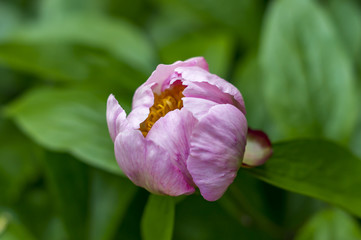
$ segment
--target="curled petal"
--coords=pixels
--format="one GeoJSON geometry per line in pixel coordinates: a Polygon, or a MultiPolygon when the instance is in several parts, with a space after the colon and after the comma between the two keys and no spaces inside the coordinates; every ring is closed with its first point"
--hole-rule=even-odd
{"type": "MultiPolygon", "coordinates": [[[[215,101],[219,103],[228,103],[234,105],[246,115],[246,112],[243,98],[241,94],[238,89],[228,82],[214,74],[212,74],[205,70],[199,67],[179,67],[174,70],[182,77],[183,84],[189,86],[184,91],[185,97],[194,95],[198,90],[201,96],[207,99],[215,101]],[[216,93],[215,89],[208,87],[204,90],[202,86],[198,87],[200,83],[205,83],[218,88],[223,94],[216,93]],[[233,97],[232,101],[227,100],[227,95],[227,94],[233,97]],[[212,90],[212,94],[205,94],[207,90],[212,90]]],[[[173,81],[179,80],[175,78],[173,81]]]]}
{"type": "Polygon", "coordinates": [[[143,137],[142,133],[139,130],[128,129],[120,133],[119,133],[115,141],[115,153],[118,164],[123,171],[135,184],[144,188],[153,193],[160,194],[164,194],[172,196],[176,196],[184,194],[190,194],[194,192],[194,187],[189,185],[180,170],[174,165],[170,159],[169,153],[161,147],[143,137]]]}
{"type": "Polygon", "coordinates": [[[114,143],[116,137],[121,129],[124,124],[125,126],[126,118],[126,114],[125,112],[113,95],[112,94],[108,97],[107,104],[107,110],[106,115],[109,132],[111,137],[114,143]]]}
{"type": "Polygon", "coordinates": [[[186,161],[189,155],[190,142],[190,138],[194,127],[197,121],[190,112],[185,109],[180,110],[176,109],[176,110],[170,112],[156,122],[148,133],[147,138],[168,151],[170,158],[173,162],[181,171],[186,178],[187,182],[191,185],[193,185],[192,178],[187,170],[186,161]]]}
{"type": "Polygon", "coordinates": [[[246,148],[242,164],[246,166],[252,167],[257,166],[264,164],[267,160],[272,154],[272,148],[271,143],[268,137],[264,132],[257,130],[253,130],[249,128],[248,131],[246,148]]]}
{"type": "Polygon", "coordinates": [[[227,104],[213,106],[207,115],[205,115],[195,127],[191,139],[190,155],[187,161],[188,169],[193,178],[194,183],[198,186],[203,197],[209,201],[214,201],[221,197],[228,187],[233,181],[241,164],[242,157],[244,152],[247,130],[247,122],[243,113],[233,105],[227,104]]]}

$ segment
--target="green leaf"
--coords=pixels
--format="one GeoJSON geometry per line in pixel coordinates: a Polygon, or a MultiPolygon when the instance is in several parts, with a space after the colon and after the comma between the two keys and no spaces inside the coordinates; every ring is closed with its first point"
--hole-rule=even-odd
{"type": "Polygon", "coordinates": [[[335,29],[328,17],[315,1],[307,0],[289,0],[287,1],[274,1],[266,18],[260,53],[263,76],[263,88],[268,108],[277,125],[283,132],[285,137],[323,136],[340,141],[348,140],[355,124],[358,109],[355,88],[355,81],[351,62],[342,46],[335,29]]]}
{"type": "Polygon", "coordinates": [[[344,1],[336,0],[331,0],[329,4],[329,10],[339,34],[340,38],[341,38],[346,49],[352,57],[356,59],[361,53],[361,11],[359,6],[356,1],[348,0],[344,1]]]}
{"type": "Polygon", "coordinates": [[[336,240],[340,239],[355,240],[361,240],[361,230],[359,224],[350,216],[344,212],[338,209],[329,209],[320,212],[317,214],[308,222],[302,227],[296,236],[294,240],[329,240],[333,239],[336,240]]]}
{"type": "Polygon", "coordinates": [[[7,108],[7,112],[26,133],[37,142],[45,147],[55,151],[68,152],[91,165],[115,173],[120,174],[121,172],[115,160],[114,155],[113,144],[109,136],[106,121],[106,99],[101,99],[91,92],[82,90],[72,89],[60,89],[43,88],[30,91],[25,95],[7,108]]]}
{"type": "Polygon", "coordinates": [[[88,193],[88,169],[85,165],[74,159],[70,156],[65,154],[55,154],[49,153],[45,162],[47,171],[47,181],[54,198],[58,212],[61,217],[69,239],[87,239],[86,227],[87,219],[88,193]]]}
{"type": "Polygon", "coordinates": [[[320,199],[339,206],[361,217],[361,191],[358,190],[361,183],[361,160],[356,157],[347,150],[337,144],[323,140],[296,140],[275,144],[273,147],[274,152],[271,158],[263,166],[245,170],[251,173],[262,180],[284,189],[320,199]]]}
{"type": "Polygon", "coordinates": [[[23,225],[15,220],[13,218],[11,215],[5,212],[6,213],[0,213],[0,239],[3,240],[16,240],[20,239],[25,240],[35,240],[35,239],[23,225]]]}
{"type": "Polygon", "coordinates": [[[259,32],[261,27],[262,15],[262,5],[261,1],[257,0],[227,0],[223,1],[203,0],[196,1],[188,0],[180,0],[189,5],[191,9],[193,9],[199,12],[198,15],[202,15],[211,18],[206,22],[211,23],[213,28],[217,24],[212,24],[214,20],[215,21],[225,26],[231,28],[233,32],[238,33],[243,43],[249,45],[254,46],[258,43],[259,32]]]}
{"type": "Polygon", "coordinates": [[[27,185],[37,180],[38,176],[39,176],[40,160],[43,156],[41,149],[17,130],[14,125],[7,121],[5,121],[0,117],[0,177],[0,204],[6,204],[4,205],[12,204],[20,198],[22,192],[27,185]]]}
{"type": "Polygon", "coordinates": [[[231,65],[231,58],[233,57],[234,47],[234,42],[230,35],[225,32],[219,31],[209,31],[200,34],[199,32],[191,34],[186,35],[179,39],[161,48],[160,53],[162,60],[166,63],[172,63],[179,60],[185,60],[192,57],[198,56],[202,56],[206,59],[209,64],[210,72],[214,73],[222,77],[226,76],[229,70],[229,66],[231,65]]]}
{"type": "Polygon", "coordinates": [[[142,235],[144,240],[168,240],[172,239],[173,230],[174,224],[175,206],[174,199],[168,196],[150,195],[145,209],[141,223],[141,227],[142,235]]]}
{"type": "Polygon", "coordinates": [[[97,170],[92,171],[91,188],[89,221],[89,239],[100,240],[109,240],[114,238],[117,228],[121,223],[127,209],[137,190],[136,186],[127,179],[97,170]]]}
{"type": "Polygon", "coordinates": [[[44,78],[64,81],[81,82],[87,81],[98,82],[101,78],[103,82],[111,82],[133,90],[145,80],[147,75],[152,71],[156,63],[156,57],[153,48],[139,29],[121,20],[117,20],[98,15],[86,14],[72,15],[59,19],[34,22],[20,27],[10,36],[0,42],[0,63],[15,69],[32,73],[44,78]]]}

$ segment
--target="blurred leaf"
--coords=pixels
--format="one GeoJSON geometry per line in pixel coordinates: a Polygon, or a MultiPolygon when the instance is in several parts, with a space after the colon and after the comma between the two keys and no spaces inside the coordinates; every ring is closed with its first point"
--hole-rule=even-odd
{"type": "Polygon", "coordinates": [[[11,123],[0,118],[0,133],[1,131],[0,140],[0,205],[4,204],[6,205],[11,204],[18,200],[25,186],[35,181],[39,174],[39,160],[42,156],[42,152],[40,148],[34,144],[21,134],[11,123]]]}
{"type": "Polygon", "coordinates": [[[361,10],[359,5],[355,1],[349,0],[342,0],[344,1],[336,0],[331,0],[330,3],[329,9],[334,21],[338,31],[340,37],[343,41],[344,45],[346,49],[352,57],[357,58],[361,53],[361,10]]]}
{"type": "MultiPolygon", "coordinates": [[[[219,240],[246,239],[269,240],[275,239],[268,234],[262,231],[258,228],[250,228],[249,219],[246,215],[238,215],[239,221],[234,221],[231,215],[226,212],[219,206],[218,202],[210,202],[206,201],[199,195],[192,195],[187,197],[176,206],[176,215],[174,229],[174,240],[181,240],[185,239],[190,240],[219,240]]],[[[239,214],[237,213],[232,214],[233,216],[239,214]]]]}
{"type": "Polygon", "coordinates": [[[100,240],[108,240],[113,239],[117,229],[123,218],[127,209],[137,190],[136,186],[127,179],[96,170],[92,171],[92,183],[90,200],[89,231],[90,229],[89,239],[100,240]]]}
{"type": "Polygon", "coordinates": [[[14,30],[18,25],[20,21],[20,15],[16,8],[15,8],[11,5],[4,2],[0,2],[0,41],[5,38],[14,31],[14,30]]]}
{"type": "Polygon", "coordinates": [[[24,226],[20,223],[14,220],[11,215],[10,215],[5,212],[6,213],[0,213],[0,239],[3,240],[19,240],[17,239],[26,240],[35,240],[35,239],[24,226]]]}
{"type": "Polygon", "coordinates": [[[256,53],[250,53],[239,61],[236,66],[236,69],[234,74],[232,83],[240,90],[244,99],[246,107],[247,113],[247,120],[248,124],[251,128],[260,129],[266,132],[269,137],[273,140],[279,140],[281,137],[279,131],[275,125],[267,110],[266,106],[266,102],[263,95],[258,93],[262,90],[263,84],[261,70],[256,53]]]}
{"type": "Polygon", "coordinates": [[[298,233],[295,238],[295,240],[336,240],[340,239],[355,240],[361,240],[361,231],[360,227],[354,219],[343,211],[336,209],[331,209],[320,212],[316,215],[308,222],[304,226],[298,233]]]}
{"type": "Polygon", "coordinates": [[[271,158],[263,166],[245,170],[250,172],[262,180],[284,189],[320,199],[339,206],[361,217],[361,192],[357,190],[361,184],[361,160],[354,156],[347,150],[332,142],[321,140],[295,140],[287,142],[275,144],[273,147],[274,152],[271,158]]]}
{"type": "Polygon", "coordinates": [[[206,21],[202,19],[200,15],[193,11],[190,11],[190,9],[179,1],[167,1],[158,6],[158,12],[150,18],[148,23],[151,36],[159,48],[178,41],[186,35],[199,31],[206,25],[206,21]],[[174,11],[175,8],[178,11],[174,11]]]}
{"type": "Polygon", "coordinates": [[[185,60],[192,57],[199,56],[204,56],[209,64],[210,72],[214,73],[220,76],[225,78],[227,76],[233,55],[234,47],[234,42],[230,35],[225,32],[209,32],[200,34],[198,33],[184,36],[180,39],[170,44],[165,46],[160,50],[160,54],[162,59],[165,63],[172,63],[178,60],[185,60]]]}
{"type": "Polygon", "coordinates": [[[263,81],[265,97],[268,108],[277,125],[282,129],[286,137],[315,136],[325,136],[342,142],[349,138],[355,123],[358,108],[356,102],[355,85],[351,62],[341,45],[334,28],[324,12],[318,7],[314,1],[306,0],[273,1],[272,6],[265,21],[265,26],[262,39],[261,60],[263,75],[263,81]]]}
{"type": "Polygon", "coordinates": [[[143,216],[141,223],[141,227],[142,235],[144,240],[168,240],[172,239],[173,229],[174,225],[175,205],[173,197],[155,195],[151,194],[149,197],[143,216]]]}
{"type": "MultiPolygon", "coordinates": [[[[191,7],[198,10],[199,14],[202,14],[228,27],[229,27],[237,33],[238,33],[244,43],[250,46],[257,46],[258,38],[261,25],[262,15],[262,5],[261,1],[257,0],[228,0],[224,1],[202,0],[195,1],[189,0],[181,0],[181,2],[185,2],[191,7]]],[[[212,25],[216,25],[213,23],[208,20],[212,25]]]]}
{"type": "Polygon", "coordinates": [[[35,22],[21,27],[7,39],[0,42],[0,62],[10,67],[35,74],[43,77],[57,80],[77,82],[89,81],[101,83],[112,83],[132,91],[145,80],[147,75],[152,71],[156,62],[154,50],[143,34],[133,26],[123,21],[91,15],[84,15],[67,16],[65,19],[35,22]]]}
{"type": "Polygon", "coordinates": [[[31,91],[8,107],[7,112],[26,133],[37,142],[47,148],[57,151],[62,151],[70,153],[87,163],[93,166],[115,173],[120,174],[121,172],[115,160],[114,155],[113,144],[108,133],[105,116],[106,106],[106,99],[100,99],[95,95],[90,92],[73,89],[73,90],[42,88],[31,91]]]}
{"type": "Polygon", "coordinates": [[[68,155],[64,154],[51,154],[49,153],[46,160],[47,174],[47,180],[55,202],[57,204],[58,212],[62,219],[65,228],[68,234],[68,238],[76,240],[81,239],[87,239],[86,230],[87,217],[88,195],[88,168],[68,155]]]}

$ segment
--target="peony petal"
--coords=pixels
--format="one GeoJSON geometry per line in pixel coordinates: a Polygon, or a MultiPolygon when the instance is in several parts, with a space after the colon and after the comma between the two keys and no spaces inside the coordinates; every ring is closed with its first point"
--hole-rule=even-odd
{"type": "Polygon", "coordinates": [[[191,144],[190,155],[187,161],[188,170],[193,178],[194,183],[198,186],[203,197],[209,201],[214,201],[220,198],[234,179],[240,166],[245,147],[247,130],[247,122],[243,113],[234,106],[229,104],[225,104],[212,107],[207,115],[205,115],[195,127],[191,139],[191,144]]]}
{"type": "Polygon", "coordinates": [[[197,122],[197,120],[193,117],[192,113],[183,108],[180,110],[176,109],[168,113],[163,117],[158,120],[152,127],[147,136],[147,139],[151,140],[164,149],[167,150],[172,161],[181,171],[186,177],[187,182],[191,185],[194,185],[192,178],[187,169],[186,162],[189,155],[190,139],[193,129],[197,122]]]}
{"type": "Polygon", "coordinates": [[[272,152],[273,152],[271,143],[268,137],[264,132],[257,130],[253,130],[249,128],[248,131],[246,148],[242,164],[246,166],[252,167],[261,165],[265,163],[272,154],[272,152]]]}
{"type": "MultiPolygon", "coordinates": [[[[205,70],[199,67],[179,67],[175,69],[175,72],[179,74],[182,79],[183,85],[189,86],[184,90],[183,94],[187,97],[197,96],[208,99],[214,101],[218,103],[229,103],[235,105],[239,109],[246,115],[246,112],[244,103],[243,98],[241,94],[238,89],[228,82],[214,74],[212,74],[205,70]],[[207,84],[218,88],[222,93],[218,93],[213,87],[207,87],[207,84]],[[227,95],[223,94],[225,93],[233,97],[232,101],[229,100],[227,95]],[[211,90],[213,94],[206,94],[207,89],[211,90]],[[203,89],[204,86],[206,89],[203,89]]],[[[174,78],[170,84],[178,79],[174,78]]]]}
{"type": "Polygon", "coordinates": [[[199,120],[201,118],[206,114],[207,114],[210,109],[211,108],[216,105],[218,105],[217,103],[206,99],[189,97],[185,97],[181,100],[183,100],[183,103],[184,107],[183,108],[191,112],[195,118],[199,120]]]}
{"type": "Polygon", "coordinates": [[[126,114],[125,112],[113,95],[112,94],[108,97],[107,104],[107,110],[106,115],[109,132],[111,137],[114,143],[116,137],[121,130],[122,126],[124,126],[126,121],[126,114]]]}
{"type": "Polygon", "coordinates": [[[170,65],[166,65],[162,64],[158,65],[156,69],[144,84],[141,85],[136,91],[133,97],[132,111],[128,117],[128,121],[131,125],[133,129],[139,128],[139,124],[144,121],[147,117],[149,113],[149,108],[153,105],[154,101],[154,93],[159,93],[170,86],[170,82],[173,77],[174,71],[177,67],[186,67],[197,66],[204,70],[208,71],[208,65],[203,57],[195,57],[182,62],[183,61],[178,61],[170,65]]]}
{"type": "Polygon", "coordinates": [[[164,194],[172,196],[176,196],[184,194],[190,194],[194,192],[194,187],[189,185],[181,172],[171,161],[168,152],[151,141],[143,137],[142,133],[138,130],[128,129],[120,133],[119,133],[115,141],[115,153],[118,164],[123,171],[135,184],[144,188],[153,193],[160,194],[164,194]]]}

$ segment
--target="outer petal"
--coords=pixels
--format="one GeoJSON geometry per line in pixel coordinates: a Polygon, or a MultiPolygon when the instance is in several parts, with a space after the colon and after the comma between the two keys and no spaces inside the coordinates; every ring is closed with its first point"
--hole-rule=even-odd
{"type": "Polygon", "coordinates": [[[190,194],[194,192],[194,187],[188,184],[180,170],[171,162],[169,153],[162,148],[156,145],[155,143],[144,138],[140,131],[129,129],[120,133],[119,133],[115,141],[115,153],[118,164],[125,174],[137,185],[145,188],[152,193],[165,194],[172,196],[176,196],[184,194],[190,194]]]}
{"type": "Polygon", "coordinates": [[[209,113],[203,117],[194,129],[191,139],[191,144],[190,155],[187,161],[188,169],[193,178],[194,183],[198,186],[203,197],[209,201],[214,201],[220,198],[234,179],[241,164],[246,142],[247,126],[247,122],[243,113],[238,109],[232,105],[228,104],[217,105],[210,109],[209,113]]]}
{"type": "Polygon", "coordinates": [[[109,132],[111,137],[114,143],[116,137],[121,129],[125,124],[126,120],[126,114],[125,112],[113,95],[111,94],[108,98],[107,102],[107,106],[106,115],[109,132]]]}
{"type": "MultiPolygon", "coordinates": [[[[221,78],[216,75],[210,73],[201,68],[194,66],[196,67],[179,67],[175,69],[175,72],[179,74],[182,78],[183,84],[188,86],[183,93],[186,96],[192,97],[197,96],[220,103],[229,103],[235,105],[239,109],[246,115],[246,112],[244,103],[243,98],[241,94],[238,89],[228,82],[221,78]],[[212,90],[212,94],[206,94],[207,90],[212,90]],[[214,86],[221,91],[221,93],[217,92],[214,86]],[[205,89],[206,83],[213,87],[206,87],[205,89]],[[232,96],[234,98],[229,99],[228,95],[232,96]]],[[[171,81],[179,80],[175,78],[171,81]]]]}
{"type": "Polygon", "coordinates": [[[249,128],[248,130],[247,139],[247,143],[245,152],[243,160],[243,165],[251,167],[258,166],[264,164],[272,154],[272,152],[273,152],[271,143],[268,137],[264,132],[257,130],[253,130],[249,128]]]}
{"type": "Polygon", "coordinates": [[[192,178],[187,169],[186,161],[189,155],[190,147],[190,139],[193,129],[197,122],[197,121],[190,112],[183,108],[181,111],[177,109],[168,113],[163,117],[158,120],[153,126],[147,135],[147,139],[151,140],[161,147],[167,150],[173,162],[181,171],[190,185],[194,185],[192,178]]]}

